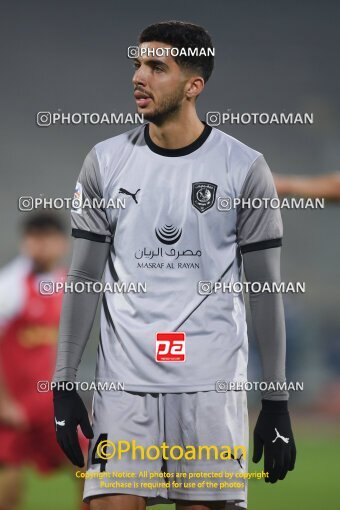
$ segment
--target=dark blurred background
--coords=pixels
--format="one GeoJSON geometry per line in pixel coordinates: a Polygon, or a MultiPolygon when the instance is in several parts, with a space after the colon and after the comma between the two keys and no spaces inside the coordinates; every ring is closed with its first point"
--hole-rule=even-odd
{"type": "MultiPolygon", "coordinates": [[[[220,125],[221,129],[264,154],[272,171],[288,175],[294,173],[316,175],[340,170],[340,75],[339,58],[340,36],[340,3],[335,0],[272,1],[268,0],[186,1],[161,2],[153,0],[139,2],[72,0],[47,1],[37,0],[31,2],[7,1],[2,2],[2,62],[1,171],[2,175],[0,229],[2,235],[0,264],[4,265],[17,254],[18,226],[24,214],[18,210],[18,197],[22,195],[53,197],[71,196],[84,157],[95,143],[135,127],[130,125],[85,125],[38,127],[34,119],[38,111],[135,113],[131,82],[133,65],[126,55],[128,46],[136,44],[138,34],[146,26],[154,22],[176,19],[203,25],[211,35],[216,49],[215,70],[198,104],[202,120],[208,111],[257,112],[314,112],[314,125],[220,125]]],[[[339,420],[339,403],[326,407],[322,405],[340,378],[339,235],[340,204],[327,204],[323,210],[283,210],[284,238],[282,277],[284,281],[306,281],[306,294],[286,296],[286,309],[288,346],[287,374],[290,379],[304,382],[305,392],[291,396],[298,420],[312,412],[316,423],[339,420]]],[[[95,352],[98,336],[98,321],[92,333],[78,378],[90,380],[94,377],[95,352]]],[[[251,342],[250,376],[258,375],[258,361],[251,342]]],[[[302,477],[289,503],[291,509],[304,486],[302,477]]],[[[260,396],[251,394],[250,401],[257,406],[260,396]]],[[[273,488],[260,486],[266,495],[273,494],[273,488]]],[[[310,428],[303,423],[301,427],[303,437],[310,428]]],[[[278,503],[268,508],[281,508],[278,503]]]]}

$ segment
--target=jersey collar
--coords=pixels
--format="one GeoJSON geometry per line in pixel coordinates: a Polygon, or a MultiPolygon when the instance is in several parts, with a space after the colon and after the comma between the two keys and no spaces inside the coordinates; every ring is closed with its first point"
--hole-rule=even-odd
{"type": "Polygon", "coordinates": [[[149,123],[145,125],[144,132],[144,138],[146,143],[150,150],[160,155],[169,157],[173,157],[184,156],[189,154],[195,151],[202,146],[207,139],[212,130],[212,127],[208,125],[203,121],[204,125],[204,129],[200,136],[196,140],[190,144],[184,147],[175,149],[163,148],[155,144],[151,139],[149,132],[149,123]]]}

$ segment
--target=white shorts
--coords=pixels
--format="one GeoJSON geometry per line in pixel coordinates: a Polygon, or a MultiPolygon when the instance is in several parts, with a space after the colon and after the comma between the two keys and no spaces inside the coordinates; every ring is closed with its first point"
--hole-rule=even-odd
{"type": "Polygon", "coordinates": [[[140,393],[121,391],[96,391],[93,400],[93,421],[94,439],[90,441],[88,463],[84,491],[84,501],[88,503],[91,497],[118,493],[138,495],[148,498],[147,504],[173,503],[173,500],[212,501],[222,500],[243,508],[247,507],[247,480],[241,476],[248,471],[248,418],[246,393],[242,391],[219,393],[214,391],[185,393],[140,393]],[[103,440],[105,447],[100,450],[98,446],[103,440]]]}

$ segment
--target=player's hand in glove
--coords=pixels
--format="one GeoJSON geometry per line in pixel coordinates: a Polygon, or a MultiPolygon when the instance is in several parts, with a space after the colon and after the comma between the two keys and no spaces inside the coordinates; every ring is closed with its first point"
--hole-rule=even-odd
{"type": "Polygon", "coordinates": [[[296,454],[296,449],[289,416],[287,401],[262,400],[262,409],[259,415],[254,431],[254,445],[253,462],[258,463],[262,456],[263,448],[264,450],[264,471],[269,473],[269,477],[265,478],[266,482],[274,483],[278,480],[283,480],[288,472],[294,469],[296,454]]]}
{"type": "Polygon", "coordinates": [[[65,454],[73,464],[80,467],[84,467],[84,458],[79,443],[77,429],[79,424],[83,433],[88,439],[93,439],[93,432],[85,405],[75,389],[70,390],[53,388],[54,415],[57,442],[65,454]]]}

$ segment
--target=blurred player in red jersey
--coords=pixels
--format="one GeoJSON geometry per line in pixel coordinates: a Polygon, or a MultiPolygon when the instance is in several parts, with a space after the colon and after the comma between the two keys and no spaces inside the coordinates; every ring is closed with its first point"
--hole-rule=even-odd
{"type": "Polygon", "coordinates": [[[46,212],[38,212],[28,217],[24,224],[21,246],[22,254],[0,270],[0,464],[0,510],[16,510],[20,504],[23,488],[21,466],[32,463],[41,473],[49,473],[57,468],[65,465],[65,458],[56,441],[53,425],[53,408],[50,392],[46,391],[46,383],[42,382],[38,389],[38,381],[51,381],[55,363],[57,337],[62,298],[62,291],[55,292],[52,282],[64,281],[65,271],[60,264],[68,249],[68,243],[63,224],[57,215],[46,212]]]}

